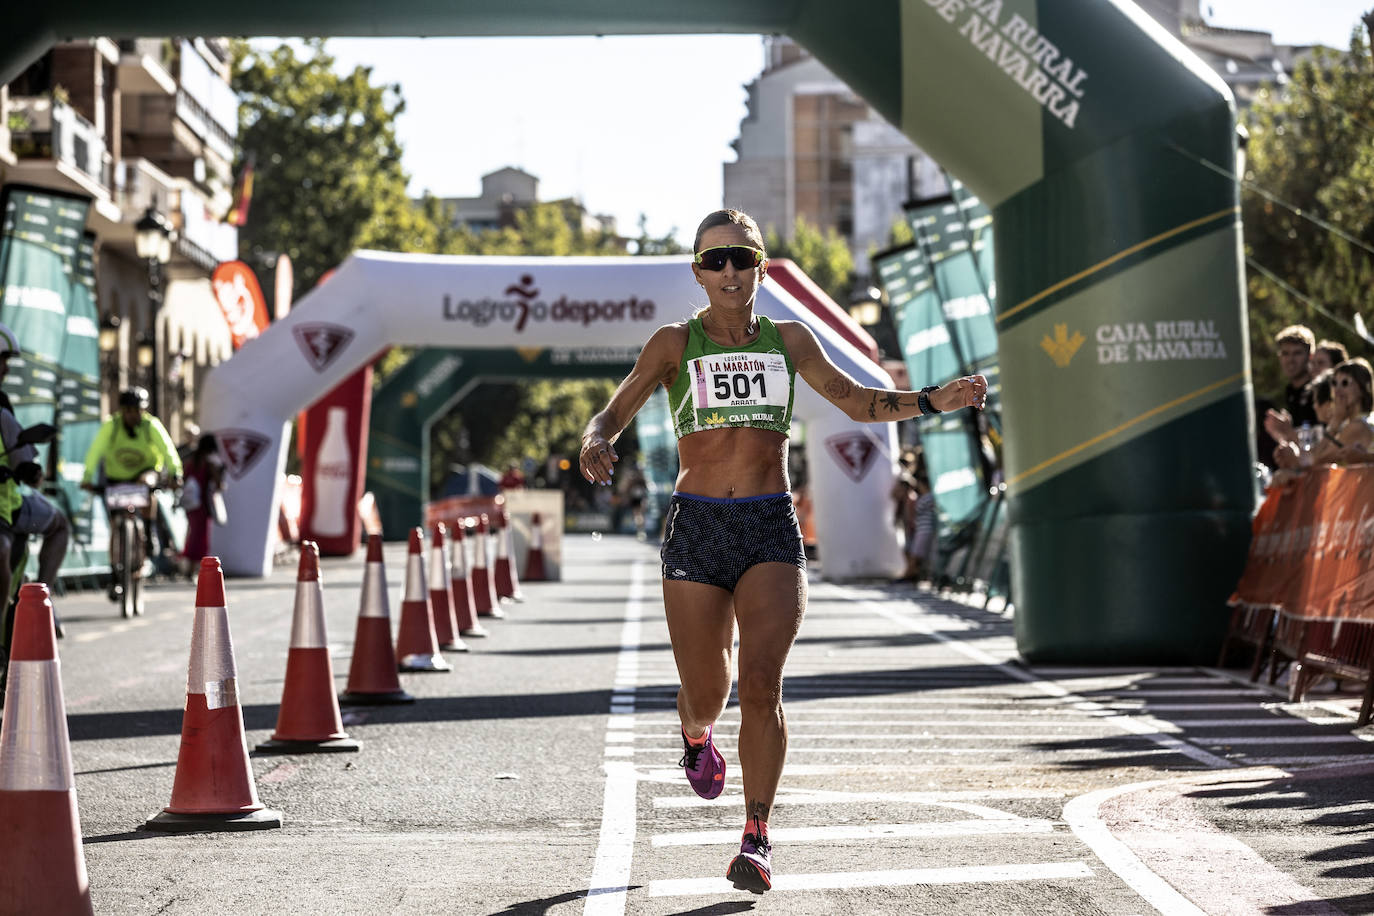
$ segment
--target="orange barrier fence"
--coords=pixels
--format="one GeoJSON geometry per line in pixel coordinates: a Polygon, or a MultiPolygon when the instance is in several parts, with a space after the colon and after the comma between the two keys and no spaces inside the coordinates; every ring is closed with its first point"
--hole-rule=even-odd
{"type": "Polygon", "coordinates": [[[1357,725],[1369,723],[1374,702],[1374,548],[1374,464],[1365,466],[1313,468],[1292,484],[1271,489],[1254,520],[1248,562],[1230,602],[1235,608],[1223,655],[1233,643],[1252,644],[1256,651],[1250,679],[1255,680],[1268,660],[1271,684],[1282,664],[1291,661],[1290,698],[1299,701],[1322,675],[1365,682],[1366,687],[1357,725]]]}
{"type": "Polygon", "coordinates": [[[1374,566],[1369,562],[1374,542],[1374,466],[1312,468],[1298,481],[1283,488],[1272,488],[1254,521],[1252,541],[1245,570],[1232,598],[1232,604],[1275,608],[1286,614],[1302,618],[1374,622],[1374,566]]]}

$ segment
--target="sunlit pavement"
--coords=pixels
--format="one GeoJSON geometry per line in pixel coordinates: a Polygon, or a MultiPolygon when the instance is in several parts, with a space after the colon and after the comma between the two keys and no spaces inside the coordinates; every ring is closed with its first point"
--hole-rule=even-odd
{"type": "MultiPolygon", "coordinates": [[[[907,587],[813,584],[809,614],[788,666],[785,699],[791,733],[788,763],[773,818],[775,888],[760,898],[731,889],[723,876],[743,825],[733,703],[717,730],[729,769],[722,799],[696,799],[677,770],[676,677],[663,619],[655,548],[627,538],[568,539],[564,582],[524,584],[525,597],[464,654],[447,654],[453,673],[402,675],[414,706],[345,710],[346,730],[363,744],[360,753],[252,758],[258,794],[286,818],[280,831],[162,836],[137,829],[169,801],[180,736],[194,596],[191,585],[160,583],[149,590],[148,616],[124,622],[102,594],[70,594],[57,600],[69,634],[60,646],[85,850],[97,912],[502,913],[1003,913],[1372,912],[1373,820],[1368,801],[1370,744],[1354,732],[1351,696],[1331,693],[1291,706],[1276,692],[1215,669],[1026,668],[1016,663],[1009,618],[907,587]]],[[[281,691],[295,593],[294,564],[284,563],[266,580],[228,580],[226,590],[249,748],[271,734],[281,691]]],[[[362,553],[323,562],[325,609],[336,682],[344,686],[362,579],[362,553]]],[[[392,619],[399,617],[405,545],[386,549],[392,619]]]]}

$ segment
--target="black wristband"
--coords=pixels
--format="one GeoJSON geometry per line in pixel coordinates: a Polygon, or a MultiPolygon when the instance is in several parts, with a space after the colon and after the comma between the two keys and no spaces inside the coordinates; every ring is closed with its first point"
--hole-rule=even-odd
{"type": "Polygon", "coordinates": [[[929,399],[929,393],[933,391],[938,390],[939,386],[932,385],[922,388],[918,395],[918,408],[922,415],[943,413],[942,411],[933,407],[929,399]]]}

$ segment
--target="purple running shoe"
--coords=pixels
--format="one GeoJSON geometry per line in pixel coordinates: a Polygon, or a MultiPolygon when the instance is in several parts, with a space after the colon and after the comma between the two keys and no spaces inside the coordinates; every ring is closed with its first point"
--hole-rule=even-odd
{"type": "Polygon", "coordinates": [[[731,862],[727,872],[727,877],[736,889],[749,891],[760,895],[771,888],[771,845],[767,837],[755,832],[745,833],[742,842],[740,852],[731,862]]]}
{"type": "Polygon", "coordinates": [[[685,770],[689,783],[697,794],[704,799],[713,799],[720,795],[724,786],[725,762],[723,757],[715,747],[712,738],[712,727],[708,725],[704,743],[697,745],[691,743],[682,730],[684,754],[679,763],[685,770]]]}

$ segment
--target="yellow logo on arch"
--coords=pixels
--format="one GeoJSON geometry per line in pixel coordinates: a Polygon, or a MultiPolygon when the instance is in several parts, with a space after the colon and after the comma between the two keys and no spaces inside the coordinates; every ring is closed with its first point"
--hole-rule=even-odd
{"type": "Polygon", "coordinates": [[[1040,345],[1060,369],[1067,367],[1078,350],[1087,338],[1076,330],[1070,338],[1066,323],[1054,324],[1054,338],[1047,334],[1043,336],[1040,345]]]}

